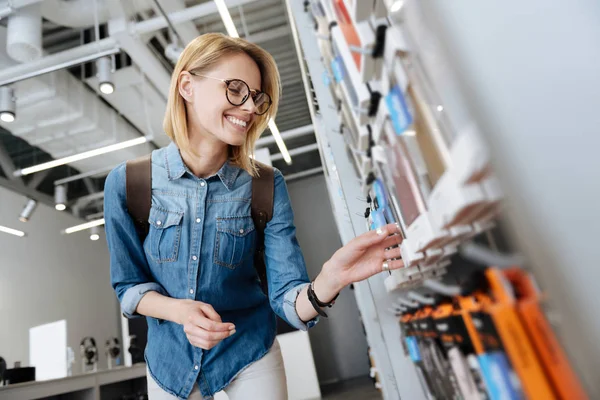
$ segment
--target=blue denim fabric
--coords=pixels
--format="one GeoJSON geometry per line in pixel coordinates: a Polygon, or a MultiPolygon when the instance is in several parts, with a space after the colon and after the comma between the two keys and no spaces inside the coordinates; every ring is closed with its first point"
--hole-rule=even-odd
{"type": "Polygon", "coordinates": [[[281,173],[275,169],[274,213],[265,230],[266,261],[269,287],[269,299],[261,291],[253,262],[257,234],[251,216],[251,202],[252,180],[250,174],[226,162],[215,176],[204,180],[194,176],[184,164],[177,147],[172,143],[168,147],[154,151],[152,155],[152,203],[149,217],[150,231],[143,244],[139,242],[133,222],[127,211],[125,163],[117,167],[107,177],[105,185],[105,228],[110,255],[111,281],[125,316],[131,318],[140,316],[135,311],[142,297],[151,290],[173,298],[198,300],[212,305],[223,321],[235,323],[237,333],[208,351],[193,347],[188,341],[181,325],[148,317],[148,340],[145,356],[151,375],[164,390],[180,398],[187,398],[197,382],[203,396],[208,398],[228,385],[241,370],[267,353],[273,343],[276,332],[276,320],[273,311],[291,325],[302,330],[312,327],[318,319],[303,324],[295,311],[295,302],[299,292],[309,281],[303,256],[296,238],[292,210],[285,182],[281,173]]]}

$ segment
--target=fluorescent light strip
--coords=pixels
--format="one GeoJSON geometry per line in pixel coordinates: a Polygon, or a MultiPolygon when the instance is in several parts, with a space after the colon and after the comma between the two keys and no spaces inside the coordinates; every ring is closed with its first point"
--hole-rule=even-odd
{"type": "Polygon", "coordinates": [[[67,228],[64,231],[65,234],[69,234],[85,230],[96,226],[100,226],[105,224],[105,220],[106,219],[102,218],[97,220],[92,221],[82,224],[67,228]]]}
{"type": "Polygon", "coordinates": [[[271,119],[268,124],[270,130],[275,140],[284,159],[289,166],[292,162],[291,157],[287,148],[275,123],[273,119],[271,119]]]}
{"type": "Polygon", "coordinates": [[[224,0],[214,0],[217,7],[218,11],[225,26],[229,36],[235,37],[239,37],[239,35],[224,0]]]}
{"type": "Polygon", "coordinates": [[[20,237],[24,237],[25,236],[25,232],[10,228],[3,226],[0,225],[0,232],[2,232],[16,236],[20,237]]]}
{"type": "Polygon", "coordinates": [[[108,153],[134,146],[148,142],[146,137],[140,137],[138,138],[129,140],[111,145],[81,153],[55,160],[19,170],[14,172],[14,176],[22,176],[53,168],[70,163],[108,153]]]}

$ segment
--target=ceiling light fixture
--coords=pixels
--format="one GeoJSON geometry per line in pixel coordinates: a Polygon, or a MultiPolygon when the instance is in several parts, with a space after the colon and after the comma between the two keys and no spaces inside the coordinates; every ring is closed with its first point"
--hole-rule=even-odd
{"type": "Polygon", "coordinates": [[[66,157],[19,170],[14,172],[14,176],[22,176],[27,175],[48,169],[89,158],[108,153],[145,143],[149,140],[145,137],[138,137],[140,138],[133,139],[107,146],[66,157]]]}
{"type": "Polygon", "coordinates": [[[271,119],[268,124],[270,130],[273,136],[284,159],[289,166],[292,162],[291,157],[287,148],[275,123],[273,119],[271,119]]]}
{"type": "Polygon", "coordinates": [[[28,222],[37,206],[37,201],[33,199],[28,199],[28,200],[19,217],[20,222],[28,222]]]}
{"type": "Polygon", "coordinates": [[[58,211],[63,211],[66,209],[67,195],[67,189],[66,185],[56,185],[55,188],[55,209],[58,211]]]}
{"type": "Polygon", "coordinates": [[[20,237],[24,237],[26,235],[25,232],[18,230],[10,228],[0,225],[0,232],[2,232],[16,236],[20,237]]]}
{"type": "Polygon", "coordinates": [[[234,37],[238,38],[239,36],[238,32],[227,7],[224,0],[214,0],[217,7],[219,13],[227,31],[228,35],[234,37]]]}
{"type": "Polygon", "coordinates": [[[390,10],[393,13],[397,12],[401,9],[404,4],[404,0],[399,0],[397,1],[396,1],[391,5],[390,10]]]}
{"type": "Polygon", "coordinates": [[[102,218],[101,219],[95,220],[68,228],[67,228],[61,232],[64,234],[70,234],[92,228],[92,227],[104,225],[106,219],[102,218]]]}
{"type": "Polygon", "coordinates": [[[112,94],[115,89],[114,85],[112,81],[112,60],[110,56],[100,57],[96,62],[97,72],[97,77],[99,81],[99,89],[101,93],[108,94],[112,94]]]}
{"type": "Polygon", "coordinates": [[[92,226],[94,227],[90,228],[90,240],[95,241],[99,240],[100,236],[99,234],[100,230],[98,226],[92,226]]]}
{"type": "Polygon", "coordinates": [[[14,96],[14,89],[8,86],[0,87],[0,120],[7,123],[10,123],[14,121],[16,117],[16,100],[14,96]]]}

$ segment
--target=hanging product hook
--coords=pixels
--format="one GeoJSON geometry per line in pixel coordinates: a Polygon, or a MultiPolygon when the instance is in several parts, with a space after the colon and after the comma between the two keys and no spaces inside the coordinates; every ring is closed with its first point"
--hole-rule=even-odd
{"type": "Polygon", "coordinates": [[[459,296],[461,293],[461,287],[457,285],[448,285],[436,280],[428,279],[423,282],[423,287],[431,290],[439,294],[450,297],[459,296]]]}
{"type": "Polygon", "coordinates": [[[411,301],[406,299],[402,297],[398,297],[398,302],[402,305],[413,308],[417,308],[421,305],[420,304],[414,301],[411,301]]]}
{"type": "Polygon", "coordinates": [[[410,291],[409,293],[408,291],[408,297],[413,300],[425,305],[433,305],[435,304],[435,300],[433,298],[424,296],[414,291],[410,291]]]}
{"type": "Polygon", "coordinates": [[[472,243],[467,243],[460,246],[460,254],[464,257],[474,262],[487,266],[494,266],[500,268],[512,267],[516,265],[521,266],[526,262],[523,256],[519,254],[503,254],[480,245],[470,242],[472,243]]]}

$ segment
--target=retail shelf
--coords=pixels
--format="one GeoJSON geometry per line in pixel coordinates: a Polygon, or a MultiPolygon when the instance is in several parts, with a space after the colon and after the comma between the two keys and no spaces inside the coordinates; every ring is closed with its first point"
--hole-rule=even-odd
{"type": "MultiPolygon", "coordinates": [[[[345,139],[339,132],[340,121],[335,102],[328,87],[320,78],[328,73],[316,44],[318,40],[310,13],[305,11],[302,3],[288,0],[288,9],[293,20],[292,28],[300,54],[299,60],[302,65],[306,62],[307,70],[303,72],[311,77],[320,112],[313,114],[313,121],[325,167],[325,175],[328,180],[328,187],[336,221],[340,230],[342,242],[346,243],[356,236],[366,232],[366,222],[362,214],[367,206],[360,179],[356,173],[352,157],[347,151],[345,139]]],[[[368,344],[371,348],[385,399],[426,399],[412,363],[402,348],[400,329],[397,319],[389,310],[392,306],[393,298],[387,294],[384,284],[385,275],[383,273],[355,285],[355,293],[367,335],[368,344]]],[[[310,85],[305,75],[304,79],[306,90],[310,92],[310,85]]]]}

